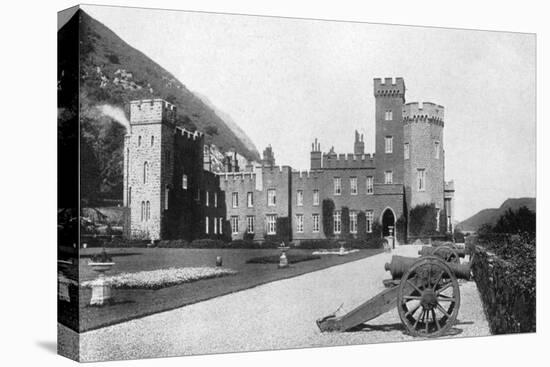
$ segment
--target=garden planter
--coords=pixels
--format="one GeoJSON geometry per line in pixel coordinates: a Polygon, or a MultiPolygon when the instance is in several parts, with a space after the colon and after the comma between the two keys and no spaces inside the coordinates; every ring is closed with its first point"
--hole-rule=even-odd
{"type": "Polygon", "coordinates": [[[112,262],[89,262],[88,265],[92,267],[93,270],[99,273],[98,277],[92,284],[92,296],[90,301],[90,305],[94,305],[101,306],[107,303],[111,298],[111,287],[105,281],[105,277],[104,273],[111,269],[111,267],[116,263],[112,262]]]}

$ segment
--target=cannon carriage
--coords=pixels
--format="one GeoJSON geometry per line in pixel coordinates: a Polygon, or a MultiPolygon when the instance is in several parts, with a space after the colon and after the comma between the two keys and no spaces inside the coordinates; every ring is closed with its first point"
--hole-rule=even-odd
{"type": "Polygon", "coordinates": [[[331,314],[316,321],[321,332],[345,331],[369,321],[387,312],[396,307],[401,321],[411,335],[423,337],[438,337],[448,332],[456,322],[460,305],[460,292],[458,279],[470,280],[470,263],[461,263],[449,258],[447,259],[433,254],[415,258],[399,256],[393,256],[391,262],[385,264],[385,269],[391,273],[392,279],[385,281],[386,289],[374,297],[342,316],[331,314]]]}

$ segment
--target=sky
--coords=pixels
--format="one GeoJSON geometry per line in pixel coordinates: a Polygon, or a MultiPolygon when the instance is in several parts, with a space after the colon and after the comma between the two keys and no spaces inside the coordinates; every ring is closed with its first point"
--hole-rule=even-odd
{"type": "Polygon", "coordinates": [[[445,179],[455,181],[455,220],[463,220],[485,208],[499,207],[506,198],[536,197],[536,40],[534,34],[419,27],[191,12],[92,6],[82,6],[86,12],[108,27],[129,44],[143,52],[178,78],[189,89],[207,97],[215,106],[231,116],[254,142],[260,152],[270,143],[273,148],[277,164],[289,165],[296,169],[308,170],[311,141],[318,137],[323,152],[334,146],[336,153],[352,153],[355,129],[365,134],[366,152],[374,152],[374,113],[373,78],[404,77],[407,102],[428,101],[445,106],[444,148],[445,152],[445,179]]]}

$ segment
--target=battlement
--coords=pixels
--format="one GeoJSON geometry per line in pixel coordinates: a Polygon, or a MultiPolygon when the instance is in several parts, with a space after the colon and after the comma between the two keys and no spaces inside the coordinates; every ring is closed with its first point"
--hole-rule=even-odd
{"type": "Polygon", "coordinates": [[[224,172],[214,173],[218,176],[226,181],[238,181],[251,180],[255,180],[256,178],[256,172],[246,171],[242,171],[240,172],[224,172]]]}
{"type": "Polygon", "coordinates": [[[169,123],[174,124],[176,118],[177,110],[176,106],[162,99],[145,99],[143,100],[135,100],[130,102],[130,124],[146,124],[169,123]]]}
{"type": "Polygon", "coordinates": [[[298,179],[302,180],[307,179],[317,179],[319,176],[319,172],[314,170],[315,171],[307,170],[292,170],[291,173],[293,179],[298,179]]]}
{"type": "Polygon", "coordinates": [[[394,79],[390,77],[391,78],[374,78],[374,97],[400,97],[404,99],[405,93],[405,86],[404,79],[400,77],[394,79]]]}
{"type": "Polygon", "coordinates": [[[176,136],[181,136],[189,140],[200,140],[204,135],[204,134],[198,131],[193,132],[182,127],[176,127],[175,132],[176,132],[176,136]]]}
{"type": "Polygon", "coordinates": [[[346,154],[336,154],[332,152],[323,154],[323,169],[341,169],[352,168],[356,169],[361,168],[375,168],[375,154],[354,154],[350,153],[346,154]]]}
{"type": "Polygon", "coordinates": [[[411,102],[413,103],[408,103],[403,106],[402,114],[404,123],[417,122],[424,122],[433,123],[444,127],[444,107],[440,105],[434,103],[428,102],[424,102],[421,104],[417,102],[411,102]]]}

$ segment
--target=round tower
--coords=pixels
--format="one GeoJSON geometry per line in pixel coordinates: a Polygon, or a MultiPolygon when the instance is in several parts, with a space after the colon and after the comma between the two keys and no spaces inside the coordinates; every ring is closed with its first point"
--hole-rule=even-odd
{"type": "Polygon", "coordinates": [[[404,179],[408,210],[422,204],[434,204],[436,209],[444,210],[444,192],[445,188],[444,177],[444,150],[443,139],[444,117],[444,107],[430,102],[418,103],[418,102],[405,104],[402,109],[404,137],[403,141],[404,179]]]}

